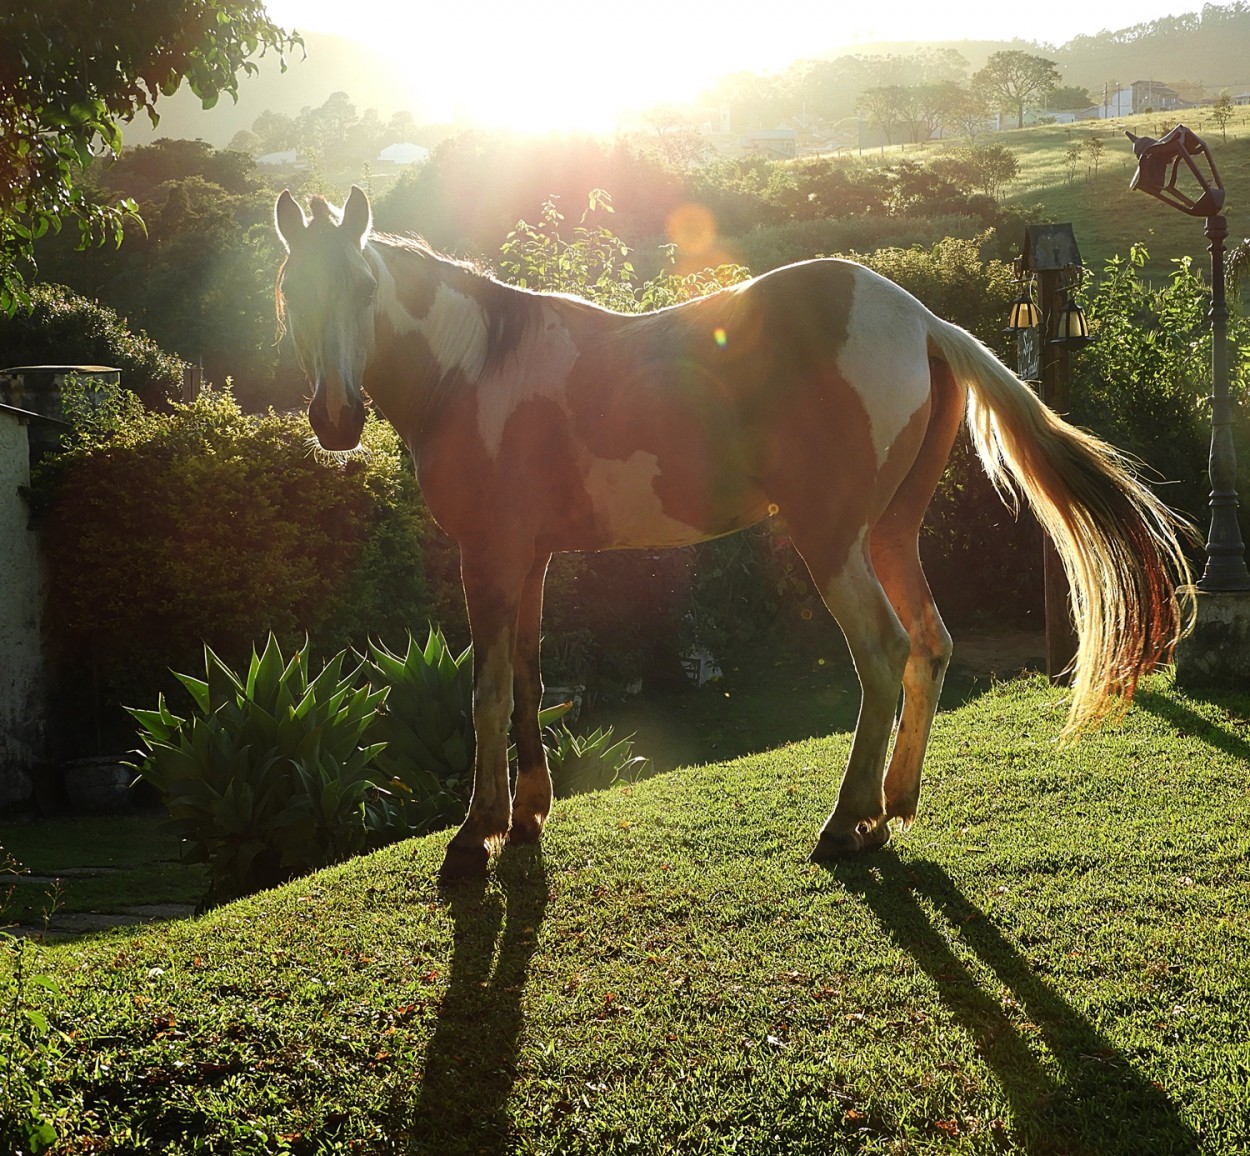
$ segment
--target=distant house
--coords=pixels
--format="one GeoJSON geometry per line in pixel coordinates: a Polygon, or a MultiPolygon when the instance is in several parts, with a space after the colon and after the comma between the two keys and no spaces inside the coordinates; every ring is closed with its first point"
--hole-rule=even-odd
{"type": "Polygon", "coordinates": [[[1137,80],[1131,85],[1132,101],[1132,111],[1137,114],[1148,110],[1161,111],[1192,107],[1190,103],[1184,100],[1173,88],[1162,82],[1147,80],[1137,80]]]}
{"type": "Polygon", "coordinates": [[[382,162],[402,166],[423,162],[429,158],[429,150],[417,144],[409,142],[402,142],[389,145],[380,152],[377,159],[382,162]]]}
{"type": "Polygon", "coordinates": [[[769,159],[793,159],[797,154],[797,133],[792,127],[766,130],[754,130],[745,134],[740,143],[744,151],[751,155],[763,156],[769,159]]]}
{"type": "Polygon", "coordinates": [[[1080,119],[1089,117],[1107,119],[1129,116],[1134,112],[1134,89],[1130,87],[1122,87],[1116,83],[1104,86],[1101,101],[1090,108],[1080,119]]]}
{"type": "Polygon", "coordinates": [[[297,167],[300,163],[297,158],[297,153],[295,149],[291,149],[262,155],[257,158],[258,165],[277,167],[297,167]]]}

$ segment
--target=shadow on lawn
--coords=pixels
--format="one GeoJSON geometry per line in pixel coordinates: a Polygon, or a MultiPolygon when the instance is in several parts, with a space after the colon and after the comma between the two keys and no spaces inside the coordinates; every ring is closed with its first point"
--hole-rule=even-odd
{"type": "Polygon", "coordinates": [[[869,863],[830,868],[849,889],[861,895],[888,935],[915,960],[936,986],[939,996],[997,1078],[1013,1111],[1012,1144],[1030,1156],[1129,1156],[1197,1153],[1199,1142],[1162,1089],[1134,1069],[1131,1061],[1051,986],[1037,976],[1028,959],[1009,942],[986,913],[970,902],[942,867],[927,861],[903,861],[888,852],[869,863]],[[1014,1018],[1005,1014],[999,996],[987,990],[960,960],[925,906],[930,905],[957,930],[958,937],[994,975],[1018,1010],[1014,1018]],[[1020,1030],[1021,1017],[1034,1026],[1051,1059],[1045,1065],[1020,1030]]]}
{"type": "MultiPolygon", "coordinates": [[[[1134,704],[1168,722],[1178,734],[1196,735],[1212,746],[1242,760],[1250,761],[1250,743],[1232,727],[1223,727],[1199,714],[1176,697],[1148,691],[1140,691],[1134,698],[1134,704]]],[[[1215,692],[1200,695],[1197,691],[1183,691],[1190,697],[1222,707],[1230,713],[1244,719],[1247,705],[1246,694],[1215,692]]]]}
{"type": "Polygon", "coordinates": [[[426,1055],[419,1098],[411,1114],[407,1152],[443,1156],[461,1152],[489,1156],[509,1150],[512,1137],[506,1105],[515,1080],[518,1044],[522,1023],[522,998],[549,895],[540,847],[509,848],[498,860],[495,876],[504,895],[482,883],[463,883],[447,891],[447,902],[453,921],[453,948],[448,987],[426,1055]]]}

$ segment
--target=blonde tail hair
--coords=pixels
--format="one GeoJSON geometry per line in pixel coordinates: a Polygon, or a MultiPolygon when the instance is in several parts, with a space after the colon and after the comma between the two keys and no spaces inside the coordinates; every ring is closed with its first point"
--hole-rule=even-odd
{"type": "Polygon", "coordinates": [[[1140,481],[1125,455],[1100,439],[1063,421],[974,336],[937,318],[929,336],[958,383],[969,391],[967,422],[979,458],[999,493],[1015,508],[1021,491],[1052,541],[1067,576],[1078,646],[1072,666],[1072,697],[1063,737],[1072,737],[1128,703],[1141,676],[1168,660],[1189,626],[1177,596],[1177,587],[1192,580],[1182,541],[1195,538],[1191,526],[1162,502],[1140,481]]]}

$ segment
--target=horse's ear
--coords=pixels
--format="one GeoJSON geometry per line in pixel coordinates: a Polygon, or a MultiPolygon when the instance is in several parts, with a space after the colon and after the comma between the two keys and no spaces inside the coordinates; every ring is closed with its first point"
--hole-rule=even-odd
{"type": "Polygon", "coordinates": [[[371,227],[371,210],[367,195],[357,186],[353,185],[343,209],[341,227],[363,247],[368,233],[371,227]]]}
{"type": "Polygon", "coordinates": [[[303,212],[288,190],[284,190],[277,199],[274,216],[276,229],[287,250],[290,251],[294,245],[298,244],[307,226],[307,222],[303,212]]]}

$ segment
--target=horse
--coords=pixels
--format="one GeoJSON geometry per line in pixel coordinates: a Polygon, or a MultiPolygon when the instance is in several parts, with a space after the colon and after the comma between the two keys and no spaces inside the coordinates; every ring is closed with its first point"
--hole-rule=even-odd
{"type": "Polygon", "coordinates": [[[855,262],[822,258],[793,264],[686,303],[644,314],[618,314],[577,298],[514,288],[415,239],[375,233],[367,195],[354,187],[341,210],[314,196],[307,215],[287,190],[276,199],[275,226],[286,251],[276,288],[278,314],[313,390],[307,414],[320,446],[333,451],[357,447],[369,403],[393,424],[411,452],[427,508],[458,545],[473,648],[474,782],[466,818],[445,849],[441,878],[481,877],[501,846],[539,841],[553,796],[537,715],[541,696],[540,629],[545,574],[553,552],[681,546],[717,538],[779,514],[849,648],[862,690],[858,719],[836,800],[809,857],[822,862],[879,848],[917,817],[922,766],[952,645],[921,568],[917,535],[963,421],[985,470],[1010,505],[1023,494],[1055,546],[1068,578],[1077,639],[1065,736],[1074,736],[1128,702],[1140,677],[1168,658],[1186,626],[1176,587],[1189,580],[1182,521],[1141,482],[1124,454],[1057,416],[975,336],[941,319],[900,286],[855,262]],[[510,789],[508,752],[510,723],[518,756],[514,794],[510,789]]]}

